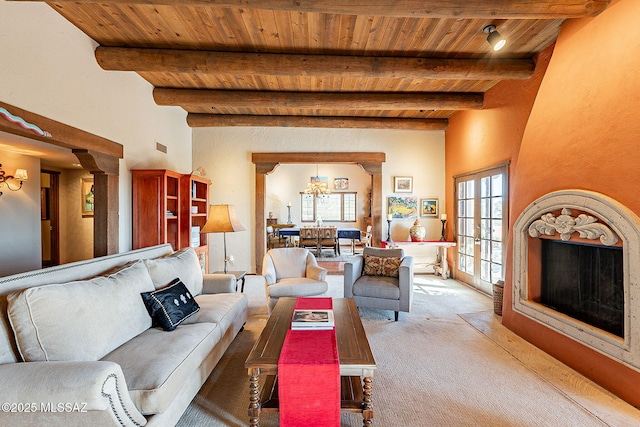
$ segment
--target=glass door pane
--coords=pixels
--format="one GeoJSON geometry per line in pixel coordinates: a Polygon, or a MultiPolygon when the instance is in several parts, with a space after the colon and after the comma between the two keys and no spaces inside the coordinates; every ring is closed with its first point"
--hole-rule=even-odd
{"type": "Polygon", "coordinates": [[[475,213],[475,181],[471,179],[469,180],[462,180],[457,183],[457,205],[458,209],[457,222],[458,226],[457,237],[458,259],[458,270],[471,278],[466,279],[471,281],[475,272],[475,250],[474,245],[475,227],[474,223],[475,213]]]}
{"type": "Polygon", "coordinates": [[[506,239],[506,228],[502,224],[507,224],[503,209],[506,204],[506,196],[507,166],[493,169],[456,178],[456,184],[457,231],[456,229],[458,263],[456,271],[456,278],[474,286],[487,293],[492,293],[492,284],[504,279],[504,258],[503,243],[506,239]]]}

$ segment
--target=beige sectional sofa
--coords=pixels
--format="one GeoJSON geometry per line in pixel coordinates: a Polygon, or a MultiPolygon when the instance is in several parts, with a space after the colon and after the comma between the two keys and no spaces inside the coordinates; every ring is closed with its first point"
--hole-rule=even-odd
{"type": "Polygon", "coordinates": [[[244,324],[247,317],[247,297],[236,291],[235,277],[231,275],[203,275],[196,255],[192,248],[173,252],[169,244],[142,249],[0,278],[0,425],[23,426],[43,425],[52,426],[170,426],[175,424],[244,324]],[[155,326],[141,296],[159,289],[166,293],[166,285],[177,277],[184,285],[180,298],[186,302],[193,298],[200,308],[171,331],[155,326]]]}

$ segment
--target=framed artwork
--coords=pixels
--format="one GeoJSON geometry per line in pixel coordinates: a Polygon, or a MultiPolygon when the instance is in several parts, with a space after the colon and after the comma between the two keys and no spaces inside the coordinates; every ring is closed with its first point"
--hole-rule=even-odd
{"type": "Polygon", "coordinates": [[[329,183],[328,178],[329,177],[323,176],[313,176],[311,177],[310,178],[310,183],[313,184],[318,184],[323,185],[327,188],[329,188],[328,183],[329,183]]]}
{"type": "Polygon", "coordinates": [[[348,178],[334,178],[334,190],[348,190],[349,188],[349,182],[348,178]]]}
{"type": "Polygon", "coordinates": [[[81,178],[81,195],[82,217],[93,216],[94,212],[94,178],[81,178]]]}
{"type": "Polygon", "coordinates": [[[422,217],[438,217],[439,205],[437,198],[427,198],[425,199],[421,199],[420,204],[420,213],[422,217]]]}
{"type": "Polygon", "coordinates": [[[417,197],[388,197],[387,201],[388,207],[387,213],[392,216],[393,219],[403,219],[416,218],[418,211],[417,197]]]}
{"type": "Polygon", "coordinates": [[[413,177],[407,177],[395,176],[394,179],[394,192],[399,193],[412,193],[413,189],[413,177]]]}

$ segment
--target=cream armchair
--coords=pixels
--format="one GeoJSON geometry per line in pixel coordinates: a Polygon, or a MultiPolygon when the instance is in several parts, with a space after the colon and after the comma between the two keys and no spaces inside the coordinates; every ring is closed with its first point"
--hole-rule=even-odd
{"type": "Polygon", "coordinates": [[[325,281],[327,270],[319,266],[314,255],[304,248],[276,248],[268,251],[265,255],[263,260],[262,275],[265,280],[265,285],[269,314],[280,297],[304,297],[321,295],[327,292],[329,284],[325,281]]]}
{"type": "Polygon", "coordinates": [[[395,312],[395,322],[399,317],[399,311],[409,312],[411,307],[413,295],[413,257],[404,255],[403,249],[384,249],[369,247],[364,247],[362,255],[351,256],[344,266],[344,298],[353,298],[357,306],[386,310],[391,310],[395,312]]]}

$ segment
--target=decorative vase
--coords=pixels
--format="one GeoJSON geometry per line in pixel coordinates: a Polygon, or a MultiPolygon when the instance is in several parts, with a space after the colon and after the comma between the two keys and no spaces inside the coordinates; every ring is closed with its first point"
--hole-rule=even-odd
{"type": "Polygon", "coordinates": [[[413,225],[410,229],[410,233],[411,241],[416,242],[423,242],[426,234],[426,230],[425,227],[421,225],[418,219],[417,218],[413,225]]]}

